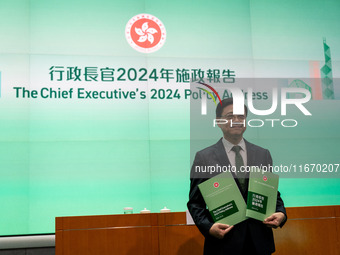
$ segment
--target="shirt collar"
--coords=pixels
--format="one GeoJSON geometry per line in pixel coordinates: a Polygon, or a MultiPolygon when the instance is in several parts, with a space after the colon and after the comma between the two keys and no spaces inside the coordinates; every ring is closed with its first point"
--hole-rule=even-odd
{"type": "MultiPolygon", "coordinates": [[[[224,146],[227,153],[229,153],[231,150],[235,145],[230,142],[223,137],[222,140],[222,142],[224,146]]],[[[243,151],[245,151],[245,142],[243,138],[242,138],[240,142],[236,145],[240,146],[243,151]]]]}

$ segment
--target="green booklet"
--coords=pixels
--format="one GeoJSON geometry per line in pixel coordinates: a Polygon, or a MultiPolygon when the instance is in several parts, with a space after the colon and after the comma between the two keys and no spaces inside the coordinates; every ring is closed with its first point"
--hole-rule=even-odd
{"type": "Polygon", "coordinates": [[[214,221],[220,223],[222,223],[230,225],[234,225],[245,220],[246,218],[246,204],[231,173],[230,172],[226,172],[218,175],[198,185],[199,188],[211,214],[214,221]]]}
{"type": "Polygon", "coordinates": [[[263,172],[257,168],[257,171],[250,171],[248,191],[246,216],[262,221],[268,217],[276,211],[277,196],[278,188],[278,184],[279,176],[270,172],[263,172]]]}

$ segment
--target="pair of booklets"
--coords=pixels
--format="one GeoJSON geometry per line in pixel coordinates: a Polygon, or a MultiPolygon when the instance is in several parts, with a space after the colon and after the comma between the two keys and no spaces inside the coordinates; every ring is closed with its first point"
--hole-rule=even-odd
{"type": "Polygon", "coordinates": [[[243,221],[249,218],[253,218],[262,221],[276,211],[276,207],[278,187],[278,175],[268,172],[263,172],[257,167],[252,167],[252,171],[250,171],[249,178],[248,194],[246,203],[231,173],[227,172],[222,173],[198,185],[200,190],[214,221],[220,223],[231,225],[234,225],[243,221]]]}

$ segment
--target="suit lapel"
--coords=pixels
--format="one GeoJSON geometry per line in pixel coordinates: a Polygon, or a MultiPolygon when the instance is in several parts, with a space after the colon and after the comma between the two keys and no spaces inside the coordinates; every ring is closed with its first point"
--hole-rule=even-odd
{"type": "Polygon", "coordinates": [[[215,145],[214,151],[215,149],[215,154],[218,160],[223,167],[223,165],[227,166],[230,165],[230,162],[227,156],[224,145],[223,146],[222,137],[215,145]]]}
{"type": "Polygon", "coordinates": [[[255,150],[254,146],[246,140],[244,139],[246,145],[247,155],[247,166],[252,166],[256,165],[255,150]]]}

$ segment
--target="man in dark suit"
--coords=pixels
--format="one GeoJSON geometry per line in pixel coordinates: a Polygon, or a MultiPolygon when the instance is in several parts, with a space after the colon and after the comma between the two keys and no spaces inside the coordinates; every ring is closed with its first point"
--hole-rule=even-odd
{"type": "MultiPolygon", "coordinates": [[[[269,217],[263,222],[253,219],[248,219],[234,226],[214,222],[207,208],[203,198],[199,190],[198,185],[214,175],[206,176],[196,172],[196,167],[213,166],[233,166],[239,168],[240,164],[246,166],[267,166],[272,165],[272,159],[269,151],[265,149],[250,143],[243,138],[243,134],[246,129],[245,121],[247,114],[247,108],[245,105],[245,115],[233,115],[233,99],[229,98],[222,101],[222,105],[218,104],[216,111],[216,118],[227,120],[227,124],[218,124],[223,133],[223,137],[215,144],[197,153],[191,171],[191,183],[189,197],[188,208],[200,232],[205,236],[204,253],[206,255],[264,255],[272,254],[275,250],[272,228],[282,227],[287,219],[285,207],[278,191],[277,199],[276,212],[269,217]]],[[[248,178],[249,174],[238,172],[232,174],[246,202],[247,200],[248,178]]]]}

